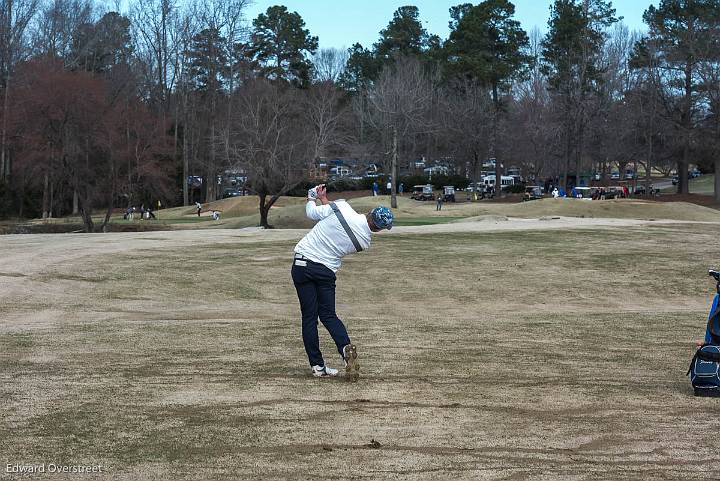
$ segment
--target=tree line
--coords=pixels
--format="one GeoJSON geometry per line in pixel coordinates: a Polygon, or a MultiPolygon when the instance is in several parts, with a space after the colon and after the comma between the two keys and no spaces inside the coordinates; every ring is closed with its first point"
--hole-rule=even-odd
{"type": "MultiPolygon", "coordinates": [[[[576,185],[587,172],[606,177],[630,164],[643,166],[649,183],[651,169],[678,173],[678,192],[688,193],[688,165],[714,172],[720,157],[720,0],[661,0],[644,11],[645,32],[629,31],[608,0],[555,0],[550,7],[546,32],[522,30],[510,0],[492,0],[457,5],[449,10],[450,34],[444,39],[425,31],[417,6],[399,7],[372,46],[356,43],[348,49],[321,49],[299,14],[275,5],[251,20],[245,18],[249,0],[134,0],[126,13],[108,11],[92,0],[0,0],[0,215],[16,217],[82,215],[87,231],[105,229],[113,208],[140,204],[187,205],[193,200],[188,177],[202,178],[202,201],[220,197],[218,178],[225,171],[244,173],[249,189],[258,196],[262,225],[275,201],[301,184],[320,160],[335,156],[373,162],[394,178],[419,158],[439,160],[475,182],[489,159],[494,159],[497,179],[508,165],[519,166],[528,179],[553,178],[563,186],[576,185]]],[[[720,201],[720,176],[716,176],[716,198],[720,201]]]]}

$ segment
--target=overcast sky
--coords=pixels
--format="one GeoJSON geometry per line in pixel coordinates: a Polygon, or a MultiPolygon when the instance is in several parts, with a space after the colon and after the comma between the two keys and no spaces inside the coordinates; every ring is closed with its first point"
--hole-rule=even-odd
{"type": "MultiPolygon", "coordinates": [[[[446,38],[448,34],[449,10],[451,6],[469,2],[442,0],[419,0],[413,1],[375,0],[254,0],[254,4],[249,7],[247,14],[249,21],[272,5],[284,5],[291,11],[297,11],[303,18],[312,35],[319,36],[320,48],[335,47],[348,47],[358,41],[368,48],[378,39],[379,33],[392,18],[393,12],[399,7],[405,5],[416,5],[419,9],[421,19],[428,32],[446,38]]],[[[516,17],[527,32],[537,25],[542,31],[546,29],[551,0],[513,0],[516,7],[516,17]]],[[[613,2],[619,16],[624,16],[623,22],[632,30],[644,30],[642,15],[645,9],[652,3],[657,4],[657,0],[619,0],[613,2]]]]}

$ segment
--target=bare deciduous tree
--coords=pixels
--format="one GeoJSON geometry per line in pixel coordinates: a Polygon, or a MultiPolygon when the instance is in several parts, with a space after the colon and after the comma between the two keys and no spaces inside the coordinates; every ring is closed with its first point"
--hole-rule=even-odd
{"type": "Polygon", "coordinates": [[[349,55],[347,48],[322,48],[313,57],[314,70],[315,80],[321,83],[328,82],[337,83],[341,76],[345,71],[349,55]]]}
{"type": "Polygon", "coordinates": [[[344,144],[348,138],[347,134],[343,131],[344,124],[343,119],[347,112],[345,94],[336,87],[332,82],[327,81],[312,86],[302,94],[304,108],[312,134],[312,143],[309,161],[315,161],[325,156],[330,147],[344,144]]]}
{"type": "Polygon", "coordinates": [[[442,92],[439,127],[440,135],[445,137],[444,143],[458,162],[466,164],[457,167],[465,167],[465,172],[474,183],[480,180],[481,167],[489,152],[493,113],[492,99],[488,94],[487,89],[472,82],[450,84],[444,88],[442,92]]]}
{"type": "Polygon", "coordinates": [[[365,113],[369,124],[380,133],[385,145],[390,145],[392,186],[391,191],[391,206],[397,208],[396,190],[397,178],[397,166],[399,151],[398,142],[408,138],[411,134],[421,132],[427,133],[433,131],[431,113],[437,105],[437,93],[432,80],[418,59],[411,57],[398,57],[394,64],[388,66],[369,90],[364,92],[368,109],[365,113]]]}
{"type": "Polygon", "coordinates": [[[175,77],[173,70],[175,63],[174,57],[178,54],[178,44],[173,41],[175,34],[175,29],[178,25],[178,8],[174,0],[136,0],[131,9],[131,17],[134,30],[135,54],[141,57],[148,68],[148,86],[163,115],[166,109],[166,103],[169,93],[173,90],[175,77]]]}
{"type": "Polygon", "coordinates": [[[9,113],[9,106],[11,83],[11,78],[15,63],[22,57],[26,40],[25,33],[39,6],[39,0],[0,0],[0,50],[0,87],[2,87],[2,110],[0,132],[0,180],[9,180],[11,171],[7,145],[7,129],[9,113]]]}
{"type": "Polygon", "coordinates": [[[264,79],[257,79],[250,82],[234,94],[232,100],[235,104],[231,127],[230,152],[235,163],[244,167],[248,173],[250,189],[259,197],[260,222],[263,227],[270,228],[268,217],[270,209],[277,200],[301,183],[305,176],[306,161],[312,153],[315,146],[307,117],[302,106],[301,91],[284,84],[271,82],[264,79]]]}

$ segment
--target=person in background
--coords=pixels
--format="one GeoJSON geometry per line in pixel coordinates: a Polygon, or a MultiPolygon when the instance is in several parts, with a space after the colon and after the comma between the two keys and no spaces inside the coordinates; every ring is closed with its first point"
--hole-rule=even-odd
{"type": "Polygon", "coordinates": [[[202,208],[202,205],[198,202],[196,202],[197,216],[200,217],[202,208]]]}

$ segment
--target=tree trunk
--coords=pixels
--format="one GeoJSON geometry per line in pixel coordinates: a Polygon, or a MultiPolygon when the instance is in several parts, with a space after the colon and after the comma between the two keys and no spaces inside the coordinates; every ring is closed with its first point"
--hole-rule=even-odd
{"type": "MultiPolygon", "coordinates": [[[[111,187],[107,193],[106,201],[107,203],[107,209],[100,228],[100,232],[106,233],[113,209],[114,201],[116,197],[117,189],[116,172],[115,167],[114,158],[112,154],[112,150],[110,150],[110,160],[111,164],[110,167],[111,183],[111,187]]],[[[110,149],[113,147],[110,144],[110,149]]]]}
{"type": "Polygon", "coordinates": [[[564,156],[563,166],[561,182],[561,187],[567,190],[568,186],[567,184],[569,165],[571,155],[572,143],[572,136],[569,129],[566,128],[565,131],[566,138],[566,142],[564,156]]]}
{"type": "Polygon", "coordinates": [[[9,65],[5,66],[8,70],[6,75],[3,96],[2,132],[0,134],[0,180],[9,180],[10,174],[10,163],[7,151],[7,119],[8,115],[10,80],[9,65]]]}
{"type": "Polygon", "coordinates": [[[53,179],[50,179],[49,184],[49,209],[48,216],[49,218],[53,218],[54,214],[53,215],[54,205],[54,186],[52,180],[53,179]]]}
{"type": "Polygon", "coordinates": [[[12,157],[11,157],[10,153],[6,147],[5,164],[5,173],[4,177],[5,181],[9,183],[10,182],[11,174],[12,157]]]}
{"type": "Polygon", "coordinates": [[[268,222],[268,216],[270,208],[270,205],[265,202],[266,198],[266,194],[259,194],[259,201],[260,223],[261,227],[268,229],[272,228],[268,222]]]}
{"type": "Polygon", "coordinates": [[[49,177],[46,171],[44,175],[43,184],[42,212],[42,218],[43,220],[48,218],[49,204],[49,177]]]}
{"type": "Polygon", "coordinates": [[[649,194],[652,182],[651,178],[652,168],[653,146],[653,138],[652,133],[648,140],[648,151],[647,155],[646,164],[645,189],[647,194],[649,194]]]}
{"type": "MultiPolygon", "coordinates": [[[[94,223],[92,219],[92,209],[90,201],[89,193],[86,188],[79,197],[80,203],[80,211],[84,224],[86,233],[90,233],[94,232],[94,223]]],[[[86,172],[89,171],[89,137],[86,138],[85,165],[86,172]]],[[[76,184],[75,189],[79,188],[76,184]]]]}
{"type": "Polygon", "coordinates": [[[0,180],[8,181],[10,174],[9,161],[7,149],[7,121],[9,106],[10,74],[12,64],[10,44],[12,33],[13,0],[5,2],[5,16],[6,23],[2,26],[3,32],[2,41],[4,48],[2,54],[2,63],[0,70],[0,75],[4,75],[3,96],[2,130],[0,134],[0,180]]]}
{"type": "Polygon", "coordinates": [[[105,216],[101,225],[101,230],[103,233],[107,233],[107,228],[110,220],[113,208],[112,204],[110,204],[107,209],[106,212],[105,216]]]}
{"type": "Polygon", "coordinates": [[[688,169],[690,154],[690,148],[692,124],[692,90],[693,60],[689,58],[686,63],[684,71],[685,75],[684,88],[684,106],[682,115],[683,117],[683,138],[684,136],[682,159],[678,164],[678,194],[689,194],[688,169]]]}
{"type": "Polygon", "coordinates": [[[716,203],[720,203],[720,157],[716,157],[714,161],[714,169],[715,173],[714,178],[714,198],[716,203]]]}
{"type": "Polygon", "coordinates": [[[73,200],[72,215],[77,215],[79,211],[79,201],[77,189],[73,189],[73,200]]]}
{"type": "Polygon", "coordinates": [[[580,186],[581,175],[582,161],[582,157],[584,149],[584,133],[583,114],[581,114],[581,121],[579,126],[578,124],[578,139],[576,156],[575,177],[575,186],[580,186]]]}
{"type": "MultiPolygon", "coordinates": [[[[101,226],[101,230],[104,234],[105,233],[107,232],[107,228],[110,220],[113,208],[112,199],[109,204],[102,222],[101,226]]],[[[113,195],[112,195],[108,197],[111,199],[115,196],[113,195]]],[[[114,192],[114,187],[113,190],[114,192]]]]}
{"type": "MultiPolygon", "coordinates": [[[[174,128],[173,137],[173,159],[176,163],[179,161],[178,154],[178,132],[179,112],[179,108],[178,106],[179,102],[175,101],[175,113],[173,121],[174,128]]],[[[184,184],[187,184],[187,180],[185,172],[183,172],[183,180],[184,184]]],[[[182,192],[185,193],[185,187],[182,192]]]]}
{"type": "Polygon", "coordinates": [[[216,190],[217,192],[216,165],[217,156],[216,147],[216,129],[215,120],[216,122],[217,93],[213,91],[211,94],[212,98],[209,120],[210,124],[209,149],[209,161],[207,171],[206,202],[212,202],[217,200],[216,190]]]}
{"type": "Polygon", "coordinates": [[[216,176],[216,169],[215,165],[216,161],[215,135],[214,110],[211,119],[210,144],[210,158],[207,171],[208,181],[207,179],[206,202],[212,202],[216,200],[217,181],[216,176]]]}
{"type": "MultiPolygon", "coordinates": [[[[272,195],[266,203],[267,194],[259,194],[260,200],[260,208],[261,226],[267,229],[273,229],[274,227],[269,224],[268,220],[269,212],[271,208],[282,195],[282,193],[280,194],[272,195]]],[[[287,190],[283,190],[283,193],[288,191],[287,190]]]]}
{"type": "Polygon", "coordinates": [[[393,125],[393,143],[392,154],[391,177],[391,208],[398,208],[397,201],[397,191],[396,187],[397,181],[397,169],[398,147],[398,138],[397,127],[393,125]]]}
{"type": "Polygon", "coordinates": [[[677,192],[680,194],[688,194],[689,192],[688,164],[690,153],[689,140],[686,133],[686,136],[683,147],[682,160],[678,162],[677,171],[678,169],[678,188],[677,192]]]}
{"type": "Polygon", "coordinates": [[[471,166],[472,171],[471,176],[471,180],[473,188],[473,192],[472,199],[477,200],[478,196],[477,194],[478,182],[483,179],[478,179],[479,175],[478,169],[482,165],[480,154],[477,149],[473,149],[473,162],[471,166]]]}
{"type": "Polygon", "coordinates": [[[492,89],[493,113],[490,139],[489,146],[489,157],[495,159],[495,194],[498,198],[502,198],[502,167],[496,153],[497,133],[499,117],[499,105],[498,88],[496,84],[494,84],[492,89]]]}
{"type": "Polygon", "coordinates": [[[22,219],[24,214],[24,210],[25,188],[25,183],[27,182],[22,181],[24,182],[20,182],[20,191],[18,194],[18,218],[22,219]]]}
{"type": "Polygon", "coordinates": [[[183,113],[184,120],[183,127],[183,145],[182,149],[183,161],[183,206],[189,206],[189,188],[188,184],[189,170],[189,163],[188,140],[189,131],[187,109],[187,100],[186,98],[182,101],[184,102],[183,113]]]}
{"type": "Polygon", "coordinates": [[[86,233],[90,233],[94,232],[94,223],[92,219],[92,211],[88,199],[84,196],[80,196],[80,210],[81,216],[83,220],[84,225],[84,229],[86,233]]]}

